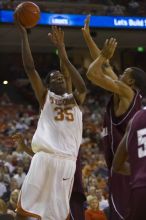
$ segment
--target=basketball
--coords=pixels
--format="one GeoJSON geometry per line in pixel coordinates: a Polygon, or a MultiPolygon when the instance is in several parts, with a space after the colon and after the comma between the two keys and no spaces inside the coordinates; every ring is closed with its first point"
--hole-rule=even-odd
{"type": "Polygon", "coordinates": [[[26,28],[31,28],[35,26],[37,25],[35,24],[37,24],[40,17],[40,10],[39,8],[35,3],[31,2],[24,2],[20,4],[16,7],[15,12],[16,16],[20,23],[20,24],[26,28]]]}

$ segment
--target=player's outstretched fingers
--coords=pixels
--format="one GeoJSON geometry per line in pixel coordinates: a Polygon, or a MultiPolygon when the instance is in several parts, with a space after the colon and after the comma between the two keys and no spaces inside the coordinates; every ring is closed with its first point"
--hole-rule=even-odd
{"type": "Polygon", "coordinates": [[[90,27],[89,29],[90,19],[91,15],[90,14],[88,15],[87,16],[84,22],[84,27],[80,30],[82,30],[84,36],[86,36],[86,34],[90,34],[90,27]]]}

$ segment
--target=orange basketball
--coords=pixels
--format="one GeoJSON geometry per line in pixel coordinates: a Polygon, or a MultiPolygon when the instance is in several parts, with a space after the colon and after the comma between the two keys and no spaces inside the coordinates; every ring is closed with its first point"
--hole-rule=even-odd
{"type": "Polygon", "coordinates": [[[40,10],[39,8],[35,3],[31,2],[27,1],[29,2],[24,2],[20,4],[16,7],[15,11],[17,18],[22,25],[26,28],[31,28],[35,26],[37,24],[40,17],[40,10]]]}

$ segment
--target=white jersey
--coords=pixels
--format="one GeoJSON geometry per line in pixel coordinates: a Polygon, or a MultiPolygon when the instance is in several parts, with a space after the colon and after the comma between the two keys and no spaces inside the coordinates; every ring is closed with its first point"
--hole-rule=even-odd
{"type": "Polygon", "coordinates": [[[75,157],[77,157],[78,152],[82,139],[82,113],[79,107],[76,103],[74,99],[73,94],[67,94],[67,93],[62,96],[57,95],[50,91],[48,92],[45,103],[38,122],[37,128],[32,140],[32,149],[35,153],[41,151],[52,153],[63,154],[75,157]]]}

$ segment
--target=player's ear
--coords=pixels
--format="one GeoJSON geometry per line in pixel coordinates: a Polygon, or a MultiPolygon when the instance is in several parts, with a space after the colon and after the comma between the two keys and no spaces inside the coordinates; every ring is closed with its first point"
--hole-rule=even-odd
{"type": "Polygon", "coordinates": [[[134,86],[135,84],[135,79],[131,76],[129,76],[128,79],[128,85],[130,86],[134,86]]]}

